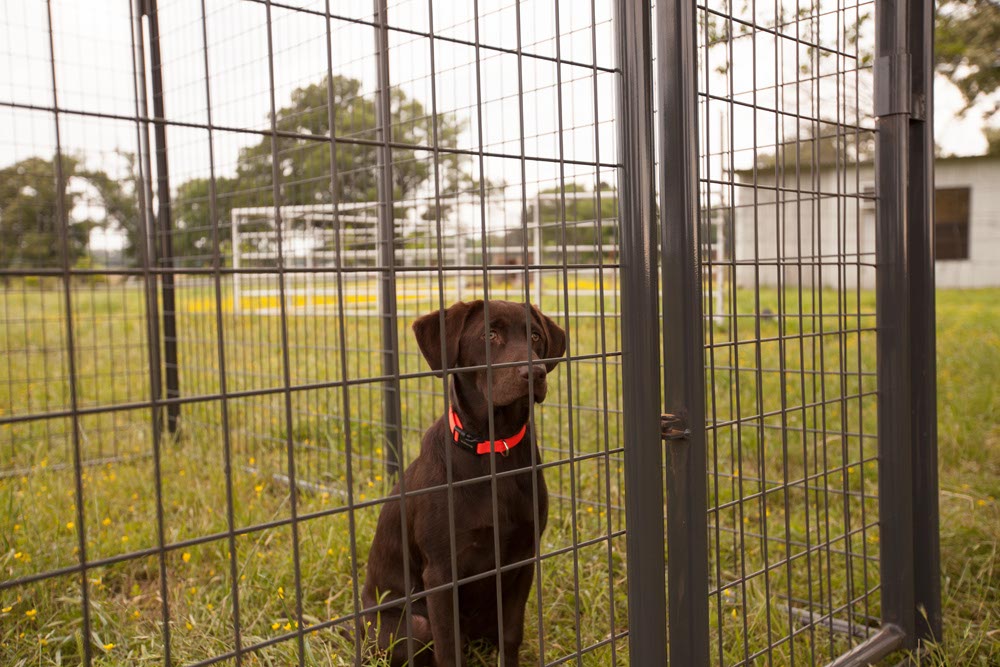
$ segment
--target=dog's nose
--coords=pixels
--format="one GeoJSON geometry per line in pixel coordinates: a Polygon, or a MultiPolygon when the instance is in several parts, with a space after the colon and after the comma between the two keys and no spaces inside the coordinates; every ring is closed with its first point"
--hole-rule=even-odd
{"type": "Polygon", "coordinates": [[[522,379],[526,381],[539,381],[544,379],[547,374],[547,370],[543,364],[535,364],[530,366],[523,366],[519,367],[519,372],[522,379]]]}

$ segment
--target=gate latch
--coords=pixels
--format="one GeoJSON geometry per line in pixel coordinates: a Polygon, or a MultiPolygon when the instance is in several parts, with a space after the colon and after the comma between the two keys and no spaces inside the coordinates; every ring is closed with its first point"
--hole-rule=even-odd
{"type": "Polygon", "coordinates": [[[690,435],[690,429],[686,426],[685,421],[681,416],[669,413],[665,413],[661,415],[661,437],[665,440],[676,440],[687,439],[690,435]]]}

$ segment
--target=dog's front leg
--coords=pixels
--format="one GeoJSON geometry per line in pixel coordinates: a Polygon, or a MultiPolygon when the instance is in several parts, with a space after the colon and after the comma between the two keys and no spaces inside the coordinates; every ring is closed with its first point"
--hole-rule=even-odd
{"type": "MultiPolygon", "coordinates": [[[[462,638],[455,635],[454,622],[456,611],[454,607],[453,592],[450,587],[441,591],[429,594],[427,599],[429,620],[430,621],[436,667],[463,667],[467,666],[462,638]]],[[[452,580],[450,573],[439,568],[429,567],[423,571],[424,588],[430,589],[450,584],[452,580]]]]}
{"type": "Polygon", "coordinates": [[[503,667],[520,667],[519,650],[523,640],[524,617],[526,604],[534,574],[534,569],[530,566],[524,566],[505,575],[504,588],[503,621],[503,632],[504,658],[503,667]]]}

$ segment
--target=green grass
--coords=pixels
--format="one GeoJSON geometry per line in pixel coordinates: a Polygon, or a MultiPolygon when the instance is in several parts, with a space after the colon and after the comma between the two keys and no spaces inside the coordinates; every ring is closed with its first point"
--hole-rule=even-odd
{"type": "MultiPolygon", "coordinates": [[[[287,334],[290,382],[312,387],[285,395],[280,318],[232,311],[227,290],[222,306],[227,391],[243,396],[184,404],[179,438],[162,438],[156,457],[147,406],[79,418],[77,443],[85,461],[82,510],[76,507],[72,420],[62,417],[0,426],[0,566],[5,581],[67,568],[67,573],[0,591],[0,661],[2,665],[78,664],[83,648],[80,576],[69,569],[79,562],[81,517],[87,558],[106,562],[88,571],[91,636],[96,665],[163,664],[163,606],[170,614],[170,654],[177,665],[233,651],[233,591],[238,592],[242,647],[275,641],[248,654],[244,663],[286,665],[298,660],[299,632],[308,665],[350,665],[354,647],[327,624],[354,611],[354,566],[363,569],[381,498],[387,491],[381,384],[356,382],[380,373],[379,321],[356,313],[344,318],[347,349],[341,351],[336,303],[290,311],[287,334]],[[288,442],[293,442],[296,476],[310,485],[297,495],[295,531],[287,484],[288,442]],[[304,628],[298,628],[293,547],[298,546],[304,628]],[[227,498],[225,417],[228,421],[232,505],[227,498]]],[[[737,310],[743,316],[768,307],[784,318],[745,318],[711,330],[716,371],[710,376],[716,427],[709,432],[710,505],[722,507],[710,517],[713,657],[729,665],[776,643],[758,662],[809,664],[849,648],[842,636],[790,617],[788,597],[813,600],[817,610],[863,597],[836,615],[859,623],[878,614],[879,594],[863,595],[878,579],[877,515],[875,440],[850,434],[875,434],[875,344],[873,295],[862,292],[839,304],[834,292],[805,293],[800,316],[798,293],[769,292],[756,305],[750,292],[737,293],[737,310]]],[[[542,581],[529,599],[523,663],[556,660],[583,648],[585,665],[627,664],[627,610],[622,469],[615,450],[623,445],[619,356],[561,365],[547,403],[538,410],[553,502],[543,546],[542,581]]],[[[924,664],[987,665],[1000,661],[997,554],[1000,537],[1000,437],[995,377],[1000,377],[1000,289],[938,294],[942,558],[946,637],[924,664]]],[[[146,402],[150,396],[144,301],[138,288],[100,283],[75,289],[73,313],[78,405],[84,408],[146,402]]],[[[17,286],[0,293],[0,344],[8,382],[0,383],[0,416],[63,411],[71,408],[61,291],[17,286]]],[[[182,395],[213,395],[221,390],[213,291],[203,286],[182,284],[178,291],[182,395]]],[[[421,431],[441,409],[441,382],[428,376],[402,380],[404,459],[414,456],[421,431]]],[[[573,356],[620,350],[619,321],[582,316],[568,319],[573,356]]],[[[552,313],[597,311],[597,298],[567,285],[571,301],[563,304],[562,284],[552,277],[543,309],[552,313]]],[[[399,324],[404,375],[424,371],[406,317],[399,324]]],[[[409,313],[435,308],[434,282],[400,286],[425,293],[399,303],[409,313]]],[[[608,294],[603,306],[616,313],[617,301],[608,294]]],[[[578,276],[580,287],[594,284],[596,276],[578,276]]]]}

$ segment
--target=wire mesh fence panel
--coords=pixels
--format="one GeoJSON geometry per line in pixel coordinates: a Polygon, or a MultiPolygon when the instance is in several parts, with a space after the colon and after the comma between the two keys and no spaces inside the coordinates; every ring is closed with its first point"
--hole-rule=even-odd
{"type": "MultiPolygon", "coordinates": [[[[164,0],[138,3],[8,2],[0,15],[5,31],[0,101],[3,361],[0,490],[5,505],[2,662],[113,664],[348,664],[376,656],[362,621],[396,613],[415,636],[431,596],[405,545],[407,589],[372,602],[363,595],[372,540],[383,509],[447,495],[450,533],[460,537],[470,496],[496,508],[487,534],[489,562],[456,592],[489,580],[502,590],[511,572],[530,570],[536,584],[524,601],[524,642],[471,643],[470,657],[489,663],[496,651],[517,652],[529,664],[627,664],[618,277],[618,177],[614,93],[618,77],[611,3],[485,2],[295,2],[164,0]],[[519,475],[500,456],[479,475],[423,489],[393,486],[420,454],[423,433],[462,398],[456,369],[430,370],[410,327],[419,316],[478,298],[535,304],[569,340],[555,359],[530,423],[537,449],[526,470],[543,472],[549,501],[528,493],[536,533],[522,562],[511,565],[497,520],[508,511],[496,494],[519,475]]],[[[506,639],[515,623],[494,611],[493,635],[506,639]]],[[[481,425],[483,439],[510,439],[492,419],[481,425]]],[[[505,367],[487,356],[485,375],[504,376],[505,367]]],[[[445,557],[461,578],[463,555],[445,557]]],[[[418,663],[423,645],[402,641],[418,663]]]]}
{"type": "Polygon", "coordinates": [[[704,300],[709,517],[711,661],[720,664],[824,664],[876,634],[880,619],[875,307],[874,120],[872,114],[873,4],[864,2],[788,2],[700,3],[696,12],[702,262],[707,288],[704,300]],[[722,303],[706,297],[711,289],[724,292],[722,303]]]}

